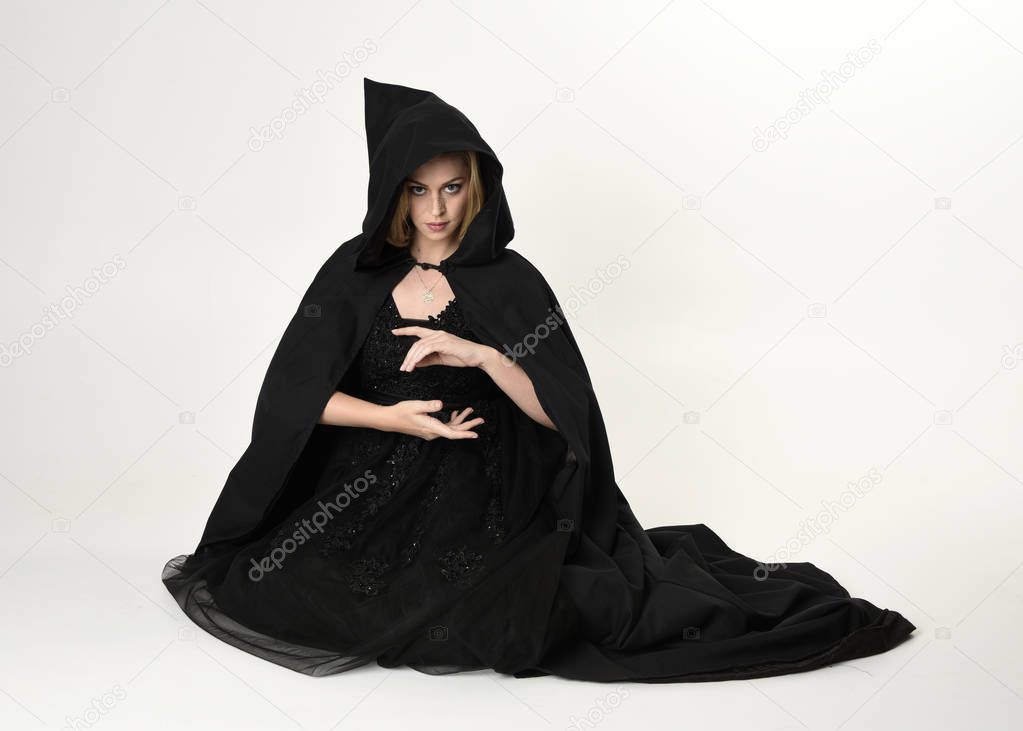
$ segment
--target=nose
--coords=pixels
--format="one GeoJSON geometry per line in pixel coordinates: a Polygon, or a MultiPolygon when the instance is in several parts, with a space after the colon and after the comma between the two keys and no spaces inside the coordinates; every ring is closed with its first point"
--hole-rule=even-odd
{"type": "Polygon", "coordinates": [[[442,215],[445,209],[445,205],[443,195],[440,191],[433,196],[431,212],[434,216],[442,215]]]}

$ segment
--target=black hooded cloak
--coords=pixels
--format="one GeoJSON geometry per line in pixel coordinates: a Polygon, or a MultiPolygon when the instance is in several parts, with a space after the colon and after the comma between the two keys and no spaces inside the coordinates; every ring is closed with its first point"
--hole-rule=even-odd
{"type": "Polygon", "coordinates": [[[519,677],[549,674],[595,681],[673,682],[748,678],[802,671],[886,650],[902,642],[916,627],[899,613],[851,596],[832,576],[809,563],[781,564],[764,577],[764,564],[734,551],[704,524],[641,528],[616,482],[604,422],[582,354],[549,283],[521,254],[507,247],[515,232],[502,184],[503,166],[472,123],[459,111],[430,92],[364,79],[369,168],[368,209],[360,234],[338,246],[312,279],[270,362],[256,402],[250,444],[229,474],[194,553],[170,559],[161,578],[185,613],[203,629],[248,652],[309,675],[331,675],[375,660],[383,666],[407,665],[431,674],[487,667],[519,677]],[[487,198],[456,251],[436,267],[446,278],[472,331],[479,340],[514,358],[530,377],[540,404],[557,429],[544,428],[507,400],[503,417],[509,428],[506,455],[499,467],[504,479],[506,540],[472,584],[438,588],[424,574],[405,579],[336,618],[351,633],[297,626],[291,636],[243,623],[215,601],[240,552],[274,532],[305,499],[327,456],[351,431],[317,422],[334,391],[346,391],[356,358],[391,291],[416,263],[406,249],[391,245],[384,237],[402,182],[416,168],[442,152],[471,149],[478,153],[487,198]]]}

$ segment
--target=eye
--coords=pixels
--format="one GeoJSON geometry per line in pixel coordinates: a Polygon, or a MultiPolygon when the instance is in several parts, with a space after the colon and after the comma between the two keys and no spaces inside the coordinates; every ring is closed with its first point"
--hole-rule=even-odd
{"type": "Polygon", "coordinates": [[[445,187],[448,189],[448,192],[453,194],[458,192],[461,188],[463,184],[457,183],[452,183],[445,187]]]}
{"type": "Polygon", "coordinates": [[[419,196],[423,194],[424,190],[423,186],[415,185],[411,185],[409,188],[413,195],[419,196]]]}

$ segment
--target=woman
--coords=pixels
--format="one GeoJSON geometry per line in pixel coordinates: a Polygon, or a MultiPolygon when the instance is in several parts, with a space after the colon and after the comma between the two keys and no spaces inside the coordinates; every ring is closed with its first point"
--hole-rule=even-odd
{"type": "Polygon", "coordinates": [[[616,483],[603,420],[583,357],[544,276],[508,245],[514,232],[497,157],[465,116],[430,92],[365,79],[367,141],[370,158],[369,208],[360,234],[340,246],[316,274],[271,360],[257,402],[250,445],[230,473],[195,551],[168,561],[162,579],[186,614],[203,629],[250,653],[309,675],[334,674],[371,662],[436,674],[488,668],[522,677],[551,674],[594,681],[673,682],[748,678],[802,671],[890,649],[916,629],[903,615],[851,596],[833,577],[809,563],[766,566],[734,551],[703,524],[641,528],[616,483]]]}

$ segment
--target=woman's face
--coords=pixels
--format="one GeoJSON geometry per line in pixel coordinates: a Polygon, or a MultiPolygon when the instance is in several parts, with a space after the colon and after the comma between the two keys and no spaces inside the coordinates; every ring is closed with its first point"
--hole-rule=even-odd
{"type": "Polygon", "coordinates": [[[411,220],[420,238],[436,241],[450,241],[461,225],[467,205],[467,184],[468,168],[459,155],[438,155],[414,170],[405,183],[408,189],[411,220]],[[444,224],[439,226],[430,225],[435,223],[444,224]]]}

